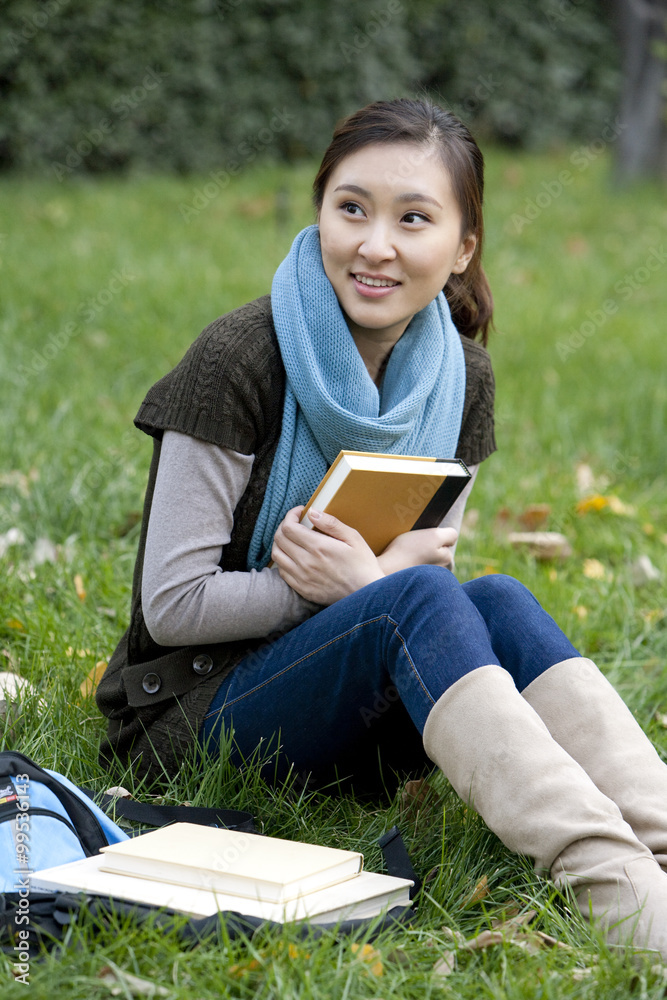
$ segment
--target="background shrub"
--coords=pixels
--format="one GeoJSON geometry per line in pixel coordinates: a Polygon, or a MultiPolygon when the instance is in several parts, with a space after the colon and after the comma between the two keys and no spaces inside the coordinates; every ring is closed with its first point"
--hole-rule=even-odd
{"type": "Polygon", "coordinates": [[[316,4],[309,0],[159,0],[10,0],[3,5],[3,30],[0,39],[0,168],[55,174],[60,180],[74,174],[148,169],[180,173],[226,168],[236,170],[263,156],[290,161],[322,152],[336,118],[369,101],[427,90],[462,114],[485,137],[530,147],[576,136],[595,135],[616,105],[619,75],[611,30],[596,2],[571,0],[507,0],[500,6],[489,0],[455,3],[450,0],[380,0],[372,6],[356,0],[316,4]]]}

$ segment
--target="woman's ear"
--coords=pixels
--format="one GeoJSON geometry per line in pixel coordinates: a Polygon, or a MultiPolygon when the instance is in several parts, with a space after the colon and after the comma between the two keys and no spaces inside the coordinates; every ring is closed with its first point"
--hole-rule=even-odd
{"type": "Polygon", "coordinates": [[[466,269],[475,251],[477,243],[477,238],[475,234],[470,234],[464,238],[461,247],[460,253],[452,269],[452,273],[462,274],[466,269]]]}

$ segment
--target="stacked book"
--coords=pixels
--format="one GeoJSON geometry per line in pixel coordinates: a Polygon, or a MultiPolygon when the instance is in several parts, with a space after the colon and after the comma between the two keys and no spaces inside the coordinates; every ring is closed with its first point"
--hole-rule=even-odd
{"type": "Polygon", "coordinates": [[[82,860],[33,873],[30,882],[32,891],[78,891],[172,909],[200,918],[221,911],[233,911],[268,920],[283,922],[307,919],[316,924],[371,917],[395,906],[409,906],[410,880],[363,871],[363,856],[357,852],[186,823],[179,823],[103,848],[100,854],[82,860]]]}

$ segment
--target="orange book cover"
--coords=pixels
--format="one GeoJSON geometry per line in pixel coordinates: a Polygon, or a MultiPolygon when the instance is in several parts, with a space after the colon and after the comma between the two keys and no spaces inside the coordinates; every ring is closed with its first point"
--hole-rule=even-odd
{"type": "Polygon", "coordinates": [[[440,523],[471,476],[462,461],[341,451],[306,506],[301,518],[302,522],[312,524],[307,518],[308,508],[315,506],[359,531],[375,554],[379,555],[397,535],[416,528],[433,527],[440,523]],[[340,478],[344,471],[348,472],[330,499],[321,500],[332,490],[331,481],[340,478]],[[364,468],[359,465],[373,466],[364,468]]]}

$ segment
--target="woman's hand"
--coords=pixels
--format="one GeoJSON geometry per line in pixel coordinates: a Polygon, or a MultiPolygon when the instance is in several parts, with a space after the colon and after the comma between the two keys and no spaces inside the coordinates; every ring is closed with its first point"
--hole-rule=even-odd
{"type": "Polygon", "coordinates": [[[317,527],[316,531],[298,522],[304,507],[299,505],[288,512],[275,533],[271,556],[283,579],[301,596],[318,604],[329,605],[385,575],[372,551],[358,532],[332,516],[311,509],[308,516],[317,527]]]}
{"type": "Polygon", "coordinates": [[[453,561],[452,546],[457,542],[458,534],[453,527],[412,530],[398,535],[376,559],[385,575],[416,565],[432,564],[451,568],[453,561]]]}

